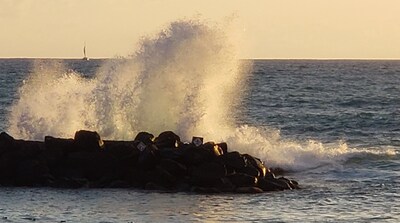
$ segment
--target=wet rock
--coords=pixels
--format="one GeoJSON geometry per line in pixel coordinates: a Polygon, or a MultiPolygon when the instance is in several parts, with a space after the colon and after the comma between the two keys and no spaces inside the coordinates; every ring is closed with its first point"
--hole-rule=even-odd
{"type": "Polygon", "coordinates": [[[273,167],[275,168],[270,168],[270,172],[274,173],[276,175],[283,175],[287,172],[285,170],[279,167],[273,167]]]}
{"type": "Polygon", "coordinates": [[[233,170],[237,170],[242,169],[247,166],[246,161],[246,159],[238,152],[230,152],[220,156],[219,159],[221,162],[227,166],[227,168],[232,168],[233,170]]]}
{"type": "Polygon", "coordinates": [[[18,160],[16,164],[15,171],[13,175],[15,185],[18,186],[40,186],[45,185],[49,176],[49,170],[45,162],[41,161],[42,160],[30,159],[26,159],[24,160],[18,160]]]}
{"type": "Polygon", "coordinates": [[[247,165],[252,167],[256,169],[259,173],[260,178],[261,177],[264,177],[267,173],[269,171],[268,169],[261,160],[248,154],[244,154],[243,156],[244,156],[247,162],[247,165]]]}
{"type": "Polygon", "coordinates": [[[262,190],[267,191],[275,191],[290,190],[292,189],[288,183],[286,181],[278,179],[266,179],[262,178],[261,180],[260,178],[257,184],[262,190]]]}
{"type": "Polygon", "coordinates": [[[4,153],[8,151],[10,151],[14,150],[15,146],[15,139],[11,136],[8,134],[4,132],[1,132],[0,135],[0,156],[4,153]]]}
{"type": "Polygon", "coordinates": [[[135,141],[140,141],[147,145],[148,144],[152,144],[154,139],[154,135],[150,133],[146,132],[139,132],[135,138],[135,141]]]}
{"type": "Polygon", "coordinates": [[[177,177],[182,177],[187,175],[187,171],[188,171],[186,166],[178,162],[171,159],[162,159],[158,165],[158,167],[169,172],[170,173],[174,176],[177,177]]]}
{"type": "Polygon", "coordinates": [[[207,150],[202,147],[196,147],[193,145],[189,144],[182,148],[182,155],[180,161],[182,163],[186,165],[187,166],[193,166],[212,161],[215,157],[213,153],[208,150],[207,150]]]}
{"type": "Polygon", "coordinates": [[[158,162],[160,157],[159,158],[158,148],[153,145],[148,145],[140,152],[137,163],[137,166],[141,169],[145,170],[150,169],[154,169],[158,162]]]}
{"type": "Polygon", "coordinates": [[[44,157],[46,160],[50,168],[54,168],[65,158],[67,154],[71,152],[75,152],[74,140],[72,139],[67,139],[55,138],[50,136],[46,136],[44,141],[45,149],[43,153],[44,157]]]}
{"type": "Polygon", "coordinates": [[[224,154],[228,153],[228,147],[227,143],[223,142],[216,144],[221,148],[222,152],[222,154],[224,154]]]}
{"type": "Polygon", "coordinates": [[[236,171],[239,173],[241,173],[249,175],[255,177],[259,177],[261,176],[260,171],[256,168],[250,165],[246,166],[236,171]]]}
{"type": "Polygon", "coordinates": [[[218,183],[219,179],[225,177],[227,173],[226,170],[225,166],[220,163],[216,162],[205,162],[207,163],[202,163],[201,165],[194,167],[193,168],[191,174],[191,180],[193,184],[198,185],[204,186],[211,187],[218,183]]]}
{"type": "Polygon", "coordinates": [[[75,147],[79,149],[81,151],[95,152],[96,151],[102,150],[104,146],[104,144],[100,136],[97,132],[93,131],[81,130],[75,133],[74,139],[75,147]]]}
{"type": "Polygon", "coordinates": [[[160,133],[158,137],[154,140],[155,145],[160,149],[167,148],[174,148],[178,147],[181,142],[180,139],[180,137],[173,132],[171,131],[167,131],[160,133]]]}
{"type": "Polygon", "coordinates": [[[223,153],[222,149],[216,144],[213,142],[208,142],[200,146],[200,148],[205,150],[209,152],[213,157],[216,157],[222,155],[223,153]]]}
{"type": "Polygon", "coordinates": [[[293,180],[290,180],[286,178],[282,177],[278,178],[278,180],[286,182],[290,188],[291,189],[300,189],[297,182],[293,180]]]}
{"type": "Polygon", "coordinates": [[[257,186],[258,179],[256,177],[241,173],[238,173],[228,176],[228,179],[237,187],[252,187],[257,186]]]}

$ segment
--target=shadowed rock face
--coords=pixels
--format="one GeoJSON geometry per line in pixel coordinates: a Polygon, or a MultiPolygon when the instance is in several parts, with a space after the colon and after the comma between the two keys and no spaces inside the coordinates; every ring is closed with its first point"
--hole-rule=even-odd
{"type": "Polygon", "coordinates": [[[202,144],[184,143],[180,141],[180,137],[171,131],[164,132],[155,138],[151,133],[141,132],[131,141],[103,141],[97,132],[82,130],[76,132],[74,139],[65,139],[46,136],[44,142],[34,141],[17,140],[6,133],[0,133],[0,186],[37,186],[71,188],[89,187],[134,188],[153,190],[180,191],[207,193],[229,192],[236,193],[259,193],[269,191],[299,189],[298,182],[283,177],[277,178],[261,160],[248,154],[241,154],[235,151],[229,151],[227,143],[217,143],[209,142],[202,144]]]}

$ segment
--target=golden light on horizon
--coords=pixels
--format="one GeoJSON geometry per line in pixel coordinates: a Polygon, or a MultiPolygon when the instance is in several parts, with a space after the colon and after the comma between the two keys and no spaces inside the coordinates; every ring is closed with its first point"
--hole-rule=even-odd
{"type": "Polygon", "coordinates": [[[83,41],[87,42],[88,57],[102,57],[125,56],[135,51],[138,42],[142,36],[151,35],[175,20],[196,17],[212,22],[220,22],[228,17],[235,15],[242,38],[241,45],[241,58],[384,58],[400,58],[400,12],[400,1],[394,0],[377,1],[373,0],[304,0],[212,1],[208,0],[196,2],[180,0],[164,1],[160,0],[140,1],[123,0],[119,1],[103,0],[70,1],[64,0],[57,1],[47,0],[0,0],[0,25],[2,32],[0,36],[0,57],[46,57],[77,58],[82,57],[83,41]]]}

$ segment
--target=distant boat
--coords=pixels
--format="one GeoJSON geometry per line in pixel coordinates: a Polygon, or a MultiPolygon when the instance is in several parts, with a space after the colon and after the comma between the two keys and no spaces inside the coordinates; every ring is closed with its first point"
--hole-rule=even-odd
{"type": "Polygon", "coordinates": [[[84,43],[83,51],[84,55],[85,56],[81,59],[87,61],[90,59],[86,56],[86,43],[84,43]]]}

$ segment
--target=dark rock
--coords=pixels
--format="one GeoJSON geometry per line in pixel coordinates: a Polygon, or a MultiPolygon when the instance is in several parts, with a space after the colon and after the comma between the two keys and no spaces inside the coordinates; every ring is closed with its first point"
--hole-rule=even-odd
{"type": "Polygon", "coordinates": [[[219,160],[228,167],[235,169],[233,170],[238,170],[243,168],[246,167],[246,159],[238,152],[230,152],[219,156],[219,160]]]}
{"type": "Polygon", "coordinates": [[[95,152],[103,149],[104,145],[103,141],[98,133],[94,131],[81,130],[76,132],[74,138],[75,146],[81,151],[95,152]]]}
{"type": "Polygon", "coordinates": [[[199,147],[205,150],[209,151],[210,154],[212,154],[212,156],[216,157],[222,155],[223,153],[222,149],[217,145],[213,142],[208,142],[204,144],[199,147]]]}
{"type": "Polygon", "coordinates": [[[43,154],[50,168],[54,168],[55,167],[65,158],[67,154],[72,152],[76,152],[74,141],[73,139],[67,139],[55,138],[50,136],[46,136],[44,141],[45,149],[45,150],[43,154]]]}
{"type": "MultiPolygon", "coordinates": [[[[140,154],[140,152],[137,148],[137,141],[104,141],[104,153],[114,158],[120,164],[126,162],[127,162],[131,165],[128,166],[135,166],[137,162],[137,160],[140,154]]],[[[124,166],[126,165],[121,165],[124,166]]]]}
{"type": "Polygon", "coordinates": [[[275,191],[288,190],[292,189],[288,183],[284,180],[274,179],[268,179],[260,178],[258,182],[258,187],[259,187],[265,191],[275,191]]]}
{"type": "Polygon", "coordinates": [[[184,153],[184,149],[179,148],[165,148],[161,150],[159,150],[159,154],[161,158],[167,159],[178,160],[182,157],[184,153]]]}
{"type": "Polygon", "coordinates": [[[161,133],[160,133],[158,137],[154,140],[155,145],[160,149],[167,148],[176,148],[181,143],[180,138],[180,137],[173,132],[171,131],[166,131],[161,133]]]}
{"type": "Polygon", "coordinates": [[[259,173],[259,176],[264,177],[269,171],[268,169],[261,160],[248,154],[244,154],[243,156],[245,157],[247,162],[248,166],[251,166],[257,169],[259,173]]]}
{"type": "Polygon", "coordinates": [[[32,159],[26,159],[24,160],[18,160],[17,163],[14,174],[13,179],[14,177],[14,182],[16,186],[40,186],[45,185],[49,176],[49,170],[45,162],[38,160],[32,159]]]}
{"type": "Polygon", "coordinates": [[[167,188],[172,188],[176,183],[178,178],[172,174],[168,171],[164,169],[163,169],[159,166],[157,166],[156,169],[157,174],[155,175],[157,176],[155,180],[154,181],[167,188]]]}
{"type": "Polygon", "coordinates": [[[141,152],[137,149],[137,145],[138,141],[104,141],[104,154],[116,161],[113,164],[114,171],[114,175],[116,179],[123,179],[130,169],[136,168],[138,164],[138,160],[141,152]]]}
{"type": "Polygon", "coordinates": [[[287,172],[285,170],[279,167],[273,167],[275,168],[270,168],[270,172],[274,173],[276,175],[283,175],[287,172]]]}
{"type": "Polygon", "coordinates": [[[293,180],[290,180],[286,178],[282,177],[278,178],[278,180],[286,182],[290,188],[291,189],[300,189],[297,182],[293,180]]]}
{"type": "Polygon", "coordinates": [[[185,145],[185,146],[182,150],[182,155],[180,161],[182,163],[186,165],[186,166],[199,165],[199,164],[212,161],[215,157],[213,153],[201,147],[195,147],[194,145],[188,144],[190,145],[185,145]]]}
{"type": "Polygon", "coordinates": [[[193,184],[198,185],[209,187],[211,187],[218,183],[219,179],[225,177],[226,175],[226,171],[225,166],[220,163],[216,162],[206,162],[208,163],[203,163],[197,167],[193,167],[191,174],[191,180],[193,184]]]}
{"type": "Polygon", "coordinates": [[[158,167],[169,172],[170,173],[174,176],[177,177],[182,177],[187,175],[187,167],[184,165],[176,161],[169,159],[162,159],[158,165],[158,167]]]}
{"type": "Polygon", "coordinates": [[[261,175],[258,169],[252,166],[253,165],[250,165],[246,166],[236,171],[239,173],[241,173],[249,175],[255,177],[260,177],[261,175]]]}
{"type": "Polygon", "coordinates": [[[241,173],[238,173],[228,176],[228,179],[237,187],[253,187],[257,185],[258,180],[256,177],[241,173]]]}
{"type": "Polygon", "coordinates": [[[160,156],[159,155],[157,147],[156,147],[153,145],[148,145],[140,152],[137,163],[137,166],[141,169],[145,170],[150,169],[154,169],[157,164],[159,161],[160,156]]]}
{"type": "Polygon", "coordinates": [[[221,148],[222,152],[222,154],[224,154],[228,153],[228,148],[227,143],[223,142],[221,143],[216,144],[221,148]]]}
{"type": "Polygon", "coordinates": [[[146,132],[139,132],[135,138],[135,141],[140,141],[147,145],[148,144],[152,144],[154,139],[154,135],[150,133],[146,132]]]}
{"type": "Polygon", "coordinates": [[[0,156],[4,153],[11,150],[14,150],[15,144],[15,139],[11,136],[8,134],[4,132],[1,132],[0,135],[0,156]]]}
{"type": "Polygon", "coordinates": [[[83,151],[79,152],[69,153],[65,161],[59,168],[58,174],[68,178],[83,178],[87,179],[91,181],[96,181],[100,179],[104,176],[112,175],[113,173],[115,161],[112,157],[108,156],[104,153],[100,152],[94,153],[92,152],[83,151]]]}

